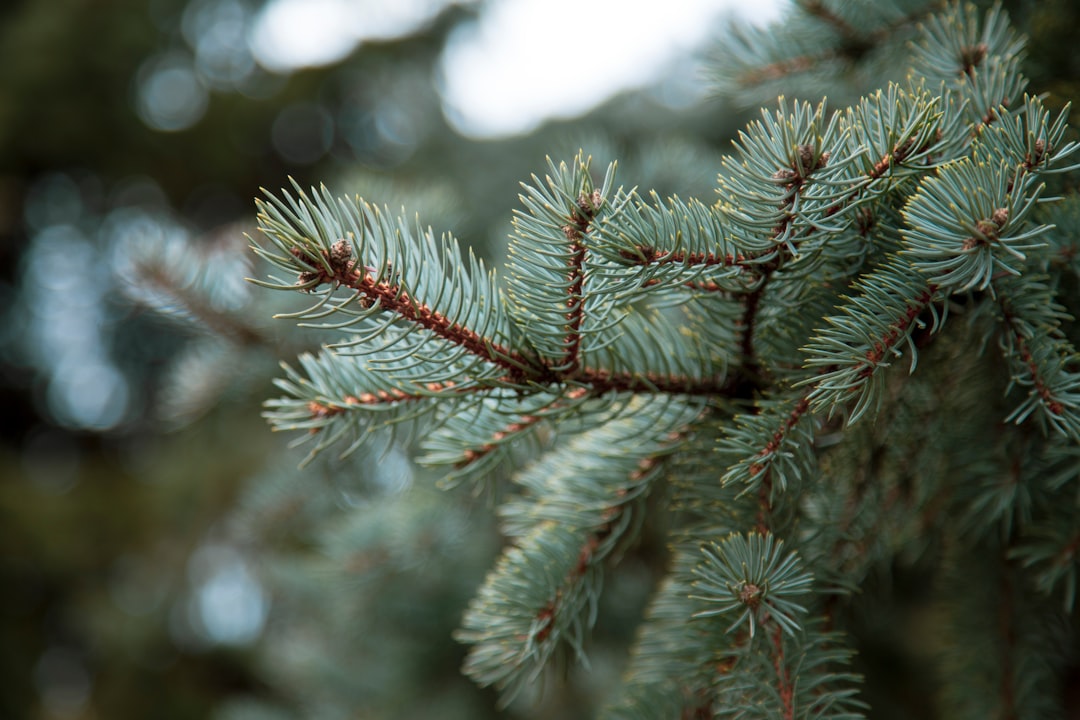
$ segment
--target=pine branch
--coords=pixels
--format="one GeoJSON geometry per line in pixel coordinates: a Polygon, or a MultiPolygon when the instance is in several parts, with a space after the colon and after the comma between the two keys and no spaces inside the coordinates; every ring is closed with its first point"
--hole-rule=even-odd
{"type": "Polygon", "coordinates": [[[1023,719],[1056,716],[1062,711],[1056,697],[1062,650],[1070,640],[1035,598],[1030,597],[1018,583],[1017,566],[1006,559],[1009,549],[1000,545],[951,558],[942,579],[944,596],[941,600],[941,610],[950,620],[943,644],[941,663],[946,672],[960,673],[985,688],[994,688],[993,692],[969,694],[954,686],[943,688],[939,711],[955,717],[972,718],[990,715],[1023,719]],[[970,585],[994,589],[962,602],[948,595],[948,589],[970,585]]]}
{"type": "Polygon", "coordinates": [[[808,398],[815,410],[832,412],[839,407],[854,404],[847,422],[853,423],[880,402],[883,380],[881,370],[891,365],[890,358],[902,356],[901,346],[906,345],[911,352],[913,371],[917,358],[917,351],[911,339],[914,332],[926,324],[921,315],[930,313],[930,332],[939,332],[943,320],[935,304],[942,297],[938,287],[912,271],[902,263],[894,261],[858,281],[855,287],[860,293],[842,307],[844,314],[826,318],[831,327],[820,330],[803,351],[807,354],[806,367],[820,367],[818,375],[802,380],[801,384],[814,384],[808,398]]]}
{"type": "MultiPolygon", "coordinates": [[[[915,27],[918,21],[933,9],[934,3],[904,3],[882,2],[852,4],[800,0],[793,4],[783,21],[763,28],[741,24],[735,25],[717,51],[715,76],[721,90],[727,90],[740,98],[773,96],[814,79],[815,75],[838,76],[850,74],[857,65],[870,57],[894,52],[915,27]]],[[[807,95],[818,94],[812,88],[807,95]]]]}
{"type": "Polygon", "coordinates": [[[641,503],[661,469],[660,459],[674,450],[699,410],[676,402],[638,401],[635,410],[578,435],[517,475],[528,494],[503,506],[500,512],[506,534],[515,540],[488,577],[465,616],[458,639],[472,646],[464,670],[480,684],[496,686],[508,704],[525,683],[535,680],[561,649],[570,649],[579,660],[585,660],[585,636],[594,623],[603,563],[634,537],[640,519],[641,503]],[[579,466],[568,464],[568,458],[577,458],[579,466]]]}
{"type": "MultiPolygon", "coordinates": [[[[597,215],[605,206],[612,190],[614,167],[609,168],[602,187],[592,188],[588,161],[579,156],[571,166],[549,162],[551,173],[545,184],[534,176],[532,185],[523,185],[524,192],[520,197],[528,212],[517,212],[514,221],[516,235],[509,249],[510,258],[508,291],[512,302],[508,309],[538,350],[545,367],[570,377],[578,370],[579,356],[585,343],[593,336],[601,338],[619,321],[618,313],[611,319],[614,308],[602,292],[595,292],[590,280],[585,237],[597,215]]],[[[607,212],[618,212],[618,208],[609,208],[607,212]]]]}
{"type": "Polygon", "coordinates": [[[510,377],[544,374],[529,358],[457,322],[430,306],[411,297],[408,291],[399,284],[377,280],[372,267],[358,268],[352,260],[352,249],[347,240],[339,239],[326,254],[330,272],[324,266],[314,267],[308,272],[315,277],[300,277],[305,286],[312,282],[316,288],[325,282],[355,290],[359,297],[358,304],[365,309],[377,308],[423,329],[472,355],[503,368],[510,377]]]}
{"type": "MultiPolygon", "coordinates": [[[[948,657],[964,691],[988,679],[999,691],[978,696],[971,717],[1041,708],[1054,664],[1028,645],[1031,613],[1043,613],[1040,593],[1061,593],[1072,612],[1080,568],[1075,527],[1076,441],[1080,436],[1080,384],[1067,304],[1075,299],[1075,207],[1041,213],[1048,174],[1074,169],[1065,112],[1054,118],[1026,88],[1019,66],[1023,44],[997,8],[985,14],[953,4],[926,25],[915,52],[922,79],[887,85],[842,111],[784,99],[741,132],[732,154],[723,160],[717,204],[614,189],[614,165],[598,180],[583,154],[522,186],[504,287],[453,240],[357,201],[334,200],[325,190],[260,203],[265,257],[293,277],[264,283],[315,299],[290,318],[334,332],[341,342],[306,357],[278,383],[287,396],[267,405],[274,426],[308,431],[318,450],[353,433],[349,450],[390,432],[423,429],[424,462],[444,468],[446,482],[508,475],[522,490],[497,509],[508,544],[466,614],[458,638],[470,646],[464,672],[508,701],[566,656],[584,663],[606,569],[634,539],[647,513],[661,514],[673,553],[635,644],[621,701],[607,709],[612,717],[857,718],[864,712],[843,631],[853,615],[877,602],[851,592],[880,569],[932,566],[941,579],[950,641],[975,658],[948,657]],[[1006,603],[955,588],[981,584],[1004,591],[1006,603]],[[1034,417],[1049,433],[999,423],[1034,417]],[[662,476],[670,480],[673,498],[649,497],[662,476]],[[987,360],[979,351],[995,340],[1005,361],[987,360]],[[1027,394],[1009,412],[1007,392],[1015,386],[1027,394]],[[1008,586],[985,584],[1004,568],[1008,586]],[[908,357],[907,374],[886,370],[908,357]]],[[[803,20],[741,57],[780,63],[808,57],[887,57],[893,32],[912,20],[899,5],[802,0],[794,16],[803,20]]]]}
{"type": "Polygon", "coordinates": [[[218,237],[201,239],[198,245],[178,237],[147,237],[123,257],[124,265],[120,271],[124,292],[137,303],[151,308],[160,315],[181,321],[190,329],[205,331],[230,343],[257,346],[266,344],[267,340],[252,326],[240,318],[236,311],[247,299],[247,289],[236,282],[236,274],[242,273],[248,264],[247,258],[232,251],[236,240],[242,240],[242,232],[236,228],[231,228],[218,237]]]}
{"type": "Polygon", "coordinates": [[[609,719],[634,718],[638,720],[648,720],[659,717],[686,718],[709,717],[712,711],[713,695],[710,688],[712,675],[717,671],[713,648],[726,646],[727,640],[720,623],[699,622],[691,623],[686,621],[700,606],[689,598],[693,591],[692,570],[702,556],[697,547],[687,543],[673,550],[672,572],[667,575],[653,597],[641,628],[618,701],[606,707],[601,717],[609,719]]]}
{"type": "Polygon", "coordinates": [[[767,284],[768,275],[753,292],[744,295],[742,316],[737,325],[740,335],[740,341],[739,345],[741,361],[741,371],[748,379],[749,389],[739,396],[749,400],[749,390],[756,386],[761,386],[765,380],[762,376],[762,367],[756,353],[754,343],[754,335],[758,318],[760,304],[767,284]]]}
{"type": "Polygon", "coordinates": [[[1029,388],[1026,400],[1012,412],[1007,419],[1019,423],[1036,413],[1040,423],[1069,438],[1080,439],[1080,371],[1077,367],[1077,351],[1061,332],[1061,324],[1070,318],[1046,284],[1029,275],[1022,284],[1009,278],[1000,278],[992,286],[1006,330],[1003,349],[1014,373],[1009,384],[1029,388]]]}
{"type": "Polygon", "coordinates": [[[822,21],[831,26],[839,35],[843,37],[846,43],[863,43],[867,41],[864,34],[854,29],[846,20],[820,0],[798,0],[795,5],[805,13],[822,21]]]}
{"type": "Polygon", "coordinates": [[[162,267],[154,265],[145,265],[136,269],[139,283],[143,284],[147,290],[164,298],[169,298],[175,310],[183,312],[193,326],[201,327],[215,335],[241,345],[260,345],[266,342],[264,338],[250,326],[231,316],[212,307],[210,303],[188,284],[180,284],[175,277],[166,272],[162,267]]]}
{"type": "Polygon", "coordinates": [[[585,315],[583,292],[585,279],[584,267],[586,260],[585,234],[590,231],[590,223],[603,201],[600,189],[595,189],[591,196],[579,195],[577,202],[578,208],[572,212],[567,225],[563,226],[563,231],[570,243],[570,264],[567,309],[567,336],[565,342],[567,349],[567,372],[572,377],[580,365],[581,342],[581,330],[585,315]]]}

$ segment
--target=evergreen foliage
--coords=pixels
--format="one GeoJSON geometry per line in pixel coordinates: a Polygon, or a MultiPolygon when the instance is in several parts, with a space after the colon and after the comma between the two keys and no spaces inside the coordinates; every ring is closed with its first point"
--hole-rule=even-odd
{"type": "Polygon", "coordinates": [[[781,100],[745,128],[718,170],[718,200],[666,198],[617,185],[615,167],[596,168],[584,153],[524,183],[503,274],[405,213],[298,185],[258,200],[260,231],[254,250],[276,269],[258,285],[306,295],[306,307],[284,316],[332,341],[286,368],[266,417],[318,453],[376,452],[414,436],[448,484],[467,483],[496,495],[505,548],[467,609],[456,637],[470,648],[463,672],[509,702],[565,659],[585,663],[606,575],[648,526],[666,531],[671,558],[638,631],[621,690],[604,717],[855,718],[868,712],[850,628],[888,603],[863,585],[897,565],[928,567],[940,602],[939,708],[949,717],[1060,717],[1076,602],[1080,452],[1080,368],[1074,342],[1080,202],[1047,194],[1055,175],[1075,169],[1066,112],[1052,113],[1020,74],[1023,44],[1001,11],[952,4],[915,27],[913,3],[829,3],[799,2],[783,33],[747,39],[740,62],[772,77],[810,69],[810,55],[834,64],[882,53],[896,33],[915,33],[906,75],[838,110],[819,100],[781,100]],[[508,474],[508,498],[495,490],[508,474]]]}

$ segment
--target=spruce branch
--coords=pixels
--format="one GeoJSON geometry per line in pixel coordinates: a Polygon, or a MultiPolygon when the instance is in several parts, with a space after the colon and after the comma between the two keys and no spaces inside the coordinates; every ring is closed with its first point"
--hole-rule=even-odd
{"type": "Polygon", "coordinates": [[[729,641],[721,623],[686,621],[701,605],[693,599],[693,569],[701,557],[700,549],[687,541],[674,549],[671,564],[672,572],[666,576],[652,598],[629,664],[620,697],[605,708],[601,716],[606,719],[650,720],[659,717],[698,717],[711,715],[715,697],[711,688],[712,677],[717,671],[717,662],[713,648],[725,646],[729,641]]]}
{"type": "Polygon", "coordinates": [[[490,454],[500,441],[533,425],[513,418],[535,414],[518,403],[518,396],[553,395],[564,399],[553,405],[563,416],[577,412],[584,401],[593,399],[591,413],[615,400],[604,396],[633,393],[686,394],[702,397],[732,394],[736,381],[712,370],[709,349],[673,332],[662,318],[619,307],[627,299],[609,286],[625,285],[620,278],[605,285],[609,273],[602,264],[589,261],[586,237],[610,190],[610,173],[603,189],[589,186],[586,162],[579,158],[574,168],[552,165],[555,174],[545,191],[530,188],[523,198],[532,214],[518,217],[525,239],[550,230],[545,242],[560,249],[563,278],[556,288],[539,280],[550,265],[550,254],[537,254],[531,245],[518,244],[519,263],[531,263],[528,274],[511,283],[511,296],[533,308],[550,307],[537,315],[521,316],[517,304],[505,302],[493,278],[471,254],[459,269],[457,244],[360,201],[335,200],[325,188],[309,195],[299,190],[259,204],[261,227],[273,246],[256,250],[274,264],[297,274],[297,284],[274,279],[262,285],[317,294],[317,303],[288,316],[347,333],[345,341],[327,349],[320,357],[301,357],[308,379],[291,370],[279,386],[294,397],[270,403],[268,416],[279,429],[307,430],[310,435],[342,418],[347,426],[319,438],[313,453],[353,431],[352,451],[369,430],[421,419],[441,425],[466,412],[475,412],[476,427],[495,428],[487,439],[472,437],[453,451],[446,445],[446,434],[433,436],[430,457],[434,462],[454,465],[459,470],[490,454]],[[675,352],[657,353],[647,337],[664,341],[675,352]],[[541,349],[546,339],[555,340],[556,355],[541,349]],[[553,209],[561,201],[567,215],[553,209]]]}
{"type": "Polygon", "coordinates": [[[982,19],[973,4],[951,3],[946,11],[930,18],[923,27],[921,41],[915,45],[914,70],[932,83],[941,82],[955,91],[965,106],[965,114],[971,126],[974,137],[1007,115],[1008,109],[1019,101],[1027,85],[1027,79],[1018,71],[1023,59],[1025,39],[1013,30],[998,3],[982,19]]]}
{"type": "Polygon", "coordinates": [[[641,520],[641,503],[662,469],[661,459],[676,449],[699,409],[672,401],[638,400],[635,414],[623,414],[603,425],[579,434],[520,473],[516,479],[528,493],[500,508],[505,533],[516,542],[506,550],[467,611],[457,638],[472,646],[463,670],[482,685],[493,685],[501,691],[503,704],[510,702],[523,685],[536,679],[557,653],[568,649],[580,661],[585,661],[585,639],[595,621],[603,563],[633,538],[641,520]],[[567,463],[567,458],[578,458],[579,468],[567,463]]]}
{"type": "Polygon", "coordinates": [[[694,569],[697,576],[695,599],[719,606],[695,613],[698,618],[739,613],[728,629],[728,633],[745,623],[751,640],[759,623],[774,623],[778,629],[790,635],[800,627],[797,617],[806,612],[806,608],[794,600],[810,593],[812,576],[802,568],[796,553],[782,554],[783,542],[770,534],[752,533],[748,536],[734,535],[703,549],[707,561],[694,569]]]}
{"type": "Polygon", "coordinates": [[[683,201],[676,197],[668,199],[666,208],[657,195],[651,194],[648,202],[630,193],[623,202],[624,210],[618,216],[598,224],[596,243],[591,247],[597,256],[618,267],[637,267],[641,271],[630,275],[628,281],[635,288],[648,288],[653,291],[675,287],[714,289],[739,292],[756,284],[759,273],[757,265],[763,255],[738,246],[725,229],[721,213],[697,200],[683,201]]]}
{"type": "MultiPolygon", "coordinates": [[[[736,484],[745,486],[743,492],[758,491],[769,509],[773,505],[777,494],[787,489],[789,483],[804,476],[813,463],[811,450],[814,428],[807,391],[786,396],[778,395],[775,399],[759,401],[754,412],[737,416],[716,449],[727,470],[721,478],[722,485],[736,484]]],[[[765,522],[759,518],[759,525],[765,522]]]]}
{"type": "MultiPolygon", "coordinates": [[[[977,560],[1008,599],[979,604],[979,622],[1000,630],[970,676],[994,681],[1001,692],[978,697],[989,708],[1021,711],[1054,668],[1026,663],[1026,612],[1041,609],[1039,592],[1062,593],[1071,613],[1079,568],[1075,527],[1076,441],[1080,436],[1080,379],[1066,305],[1075,293],[1075,206],[1042,211],[1047,174],[1075,168],[1065,112],[1053,117],[1038,98],[1023,97],[1019,40],[997,8],[986,14],[953,4],[928,24],[916,51],[924,79],[889,84],[842,111],[783,99],[746,127],[723,163],[716,204],[614,188],[614,165],[597,178],[583,153],[522,185],[504,286],[450,238],[357,201],[335,200],[325,190],[263,201],[259,214],[269,242],[258,251],[290,276],[263,284],[300,293],[311,303],[291,318],[330,331],[341,340],[286,371],[267,413],[276,427],[308,431],[318,449],[345,438],[353,449],[386,431],[423,427],[424,462],[445,469],[445,482],[507,476],[520,490],[497,509],[508,544],[465,614],[458,639],[470,646],[464,670],[476,683],[497,688],[504,703],[566,656],[585,663],[605,573],[635,538],[648,513],[661,514],[673,550],[635,644],[621,698],[605,712],[612,717],[857,718],[864,712],[844,635],[852,609],[875,604],[850,592],[877,570],[904,564],[933,565],[943,581],[926,593],[956,601],[954,646],[976,647],[963,609],[987,600],[962,591],[967,562],[977,560]],[[996,339],[1005,361],[986,361],[980,350],[996,339]],[[1048,434],[999,422],[1035,418],[1048,434]],[[653,493],[662,478],[670,480],[672,499],[653,493]],[[1027,395],[1002,411],[1014,387],[1027,395]],[[886,371],[904,358],[906,373],[886,371]]],[[[759,59],[809,58],[812,51],[886,56],[875,33],[911,19],[895,5],[861,14],[839,1],[803,0],[794,14],[806,22],[788,48],[760,47],[759,59]]]]}
{"type": "Polygon", "coordinates": [[[1065,166],[1060,163],[1080,149],[1080,143],[1067,139],[1067,118],[1072,105],[1068,103],[1054,119],[1040,98],[1025,95],[1023,109],[1010,114],[1005,108],[1000,108],[1001,121],[980,136],[979,143],[991,156],[996,156],[1015,167],[1014,174],[1007,191],[1012,192],[1016,178],[1031,175],[1041,175],[1068,172],[1080,166],[1077,162],[1065,166]]]}
{"type": "MultiPolygon", "coordinates": [[[[796,257],[825,252],[839,255],[848,249],[836,244],[837,237],[847,225],[855,224],[864,236],[869,222],[867,205],[894,190],[905,177],[916,177],[952,160],[959,146],[965,144],[955,122],[945,121],[937,99],[924,89],[905,91],[893,83],[887,91],[863,99],[857,109],[849,109],[841,124],[823,126],[824,106],[813,109],[803,102],[790,111],[782,97],[776,114],[763,113],[764,122],[752,124],[736,146],[744,159],[741,164],[727,163],[730,175],[720,193],[751,200],[752,220],[720,202],[715,218],[675,199],[666,214],[658,207],[638,206],[649,225],[637,225],[635,216],[619,215],[619,223],[634,222],[636,231],[633,236],[605,229],[606,246],[614,249],[610,259],[646,266],[677,266],[684,271],[678,279],[689,287],[697,287],[695,279],[687,283],[685,270],[699,266],[737,268],[742,282],[737,285],[713,282],[709,288],[761,295],[768,277],[796,257]],[[715,250],[699,239],[710,236],[722,238],[722,245],[715,250]],[[672,238],[662,247],[647,243],[649,237],[672,238]],[[766,243],[754,239],[767,229],[766,243]],[[725,232],[727,224],[744,233],[725,232]],[[692,247],[688,252],[681,249],[684,242],[692,247]],[[792,227],[797,224],[800,232],[793,236],[792,227]],[[770,220],[760,220],[764,212],[770,220]]],[[[651,277],[644,283],[649,286],[661,285],[661,281],[651,277]]],[[[732,278],[730,271],[722,279],[732,278]]]]}
{"type": "Polygon", "coordinates": [[[602,338],[613,330],[621,318],[613,298],[593,287],[595,269],[589,266],[586,237],[599,212],[616,213],[620,209],[609,204],[614,178],[614,166],[609,167],[601,187],[593,188],[588,159],[579,155],[571,165],[549,162],[550,173],[545,182],[533,175],[533,184],[524,184],[520,198],[526,211],[515,211],[515,234],[509,247],[508,311],[536,349],[545,367],[571,377],[579,368],[579,355],[592,337],[602,338]]]}
{"type": "MultiPolygon", "coordinates": [[[[358,303],[366,309],[377,306],[382,310],[419,327],[474,356],[501,367],[510,375],[525,374],[536,371],[530,360],[520,353],[495,342],[472,329],[461,325],[430,306],[411,297],[408,291],[399,284],[376,280],[370,268],[358,269],[347,259],[336,262],[331,258],[333,274],[319,273],[316,280],[318,284],[325,282],[352,289],[360,296],[358,303]]],[[[331,249],[331,256],[337,250],[346,258],[351,257],[351,249],[346,240],[338,240],[331,249]]]]}
{"type": "Polygon", "coordinates": [[[813,576],[803,569],[796,553],[781,554],[783,543],[769,534],[752,533],[747,536],[733,534],[720,543],[704,549],[707,561],[693,569],[698,578],[691,598],[721,605],[694,613],[696,619],[740,613],[727,632],[739,627],[733,643],[723,652],[711,678],[716,716],[749,717],[816,718],[820,717],[859,718],[865,705],[858,700],[853,686],[859,676],[834,670],[848,663],[852,654],[836,633],[821,632],[818,621],[799,622],[796,618],[807,611],[796,599],[808,595],[813,576]],[[755,626],[761,626],[766,639],[755,644],[755,626]]]}
{"type": "Polygon", "coordinates": [[[855,285],[857,292],[842,308],[843,314],[825,318],[831,327],[820,329],[804,349],[806,366],[819,368],[818,373],[799,382],[812,387],[807,399],[815,410],[832,412],[839,407],[853,405],[847,422],[853,423],[873,408],[881,400],[884,378],[880,371],[890,365],[892,358],[900,357],[905,346],[910,350],[912,372],[917,361],[917,350],[912,338],[914,331],[927,326],[922,314],[929,314],[930,333],[939,332],[943,318],[936,305],[942,298],[940,288],[895,259],[875,272],[861,278],[855,285]]]}
{"type": "Polygon", "coordinates": [[[983,17],[976,6],[969,3],[951,2],[944,11],[930,16],[920,25],[920,40],[913,45],[912,63],[916,73],[928,79],[931,83],[944,82],[958,88],[969,82],[994,58],[1013,58],[1022,59],[1026,40],[1012,28],[1000,4],[995,4],[983,17]]]}
{"type": "Polygon", "coordinates": [[[1010,278],[1001,278],[992,285],[1005,330],[1001,345],[1012,372],[1009,385],[1028,389],[1027,397],[1006,419],[1020,424],[1034,413],[1043,426],[1074,440],[1080,439],[1080,371],[1077,351],[1061,331],[1061,324],[1071,318],[1057,301],[1052,291],[1039,277],[1028,277],[1022,283],[1010,278]]]}
{"type": "Polygon", "coordinates": [[[236,282],[236,275],[242,275],[249,265],[248,258],[235,252],[236,241],[243,239],[239,229],[231,227],[212,237],[201,237],[197,243],[185,240],[182,236],[164,234],[144,238],[122,255],[123,263],[119,271],[124,293],[137,303],[152,309],[159,315],[181,322],[190,330],[206,332],[227,342],[240,345],[261,346],[270,342],[253,326],[242,319],[237,311],[249,301],[249,290],[236,282]]]}
{"type": "Polygon", "coordinates": [[[297,275],[297,285],[273,278],[255,283],[274,289],[318,290],[320,285],[329,284],[313,306],[289,316],[309,321],[344,315],[342,322],[320,325],[348,331],[356,336],[341,345],[362,352],[385,350],[413,337],[409,353],[432,357],[449,356],[451,364],[460,360],[492,366],[490,370],[516,376],[522,373],[543,373],[543,369],[513,346],[513,328],[500,307],[498,287],[481,262],[470,253],[461,272],[444,272],[458,264],[461,254],[453,237],[436,238],[433,232],[408,223],[359,200],[335,200],[325,187],[309,196],[295,185],[296,198],[285,192],[280,199],[267,193],[268,201],[258,203],[261,230],[275,249],[255,245],[256,252],[277,266],[297,275]],[[387,338],[382,344],[369,342],[380,335],[387,338]],[[353,293],[339,294],[338,288],[350,289],[353,293]]]}
{"type": "MultiPolygon", "coordinates": [[[[821,75],[843,76],[852,74],[862,62],[894,52],[915,29],[918,21],[934,9],[934,2],[908,3],[880,2],[856,4],[802,0],[792,4],[781,22],[762,27],[741,23],[734,24],[715,54],[713,76],[721,91],[729,92],[742,101],[770,98],[811,82],[821,75]]],[[[806,93],[816,95],[815,88],[806,93]]]]}
{"type": "Polygon", "coordinates": [[[868,706],[858,698],[857,686],[863,678],[847,669],[854,653],[843,646],[836,634],[825,632],[815,625],[793,637],[774,629],[770,637],[770,654],[743,651],[734,652],[724,660],[725,671],[717,674],[714,689],[717,699],[714,717],[736,720],[760,720],[780,718],[784,720],[861,720],[868,706]]]}
{"type": "Polygon", "coordinates": [[[828,181],[842,173],[851,158],[835,161],[830,149],[841,143],[845,132],[837,114],[829,113],[823,100],[815,107],[805,102],[796,104],[789,111],[786,99],[781,96],[776,112],[762,111],[761,118],[739,133],[735,156],[723,159],[722,163],[727,173],[720,178],[721,211],[739,244],[763,262],[773,259],[781,247],[795,255],[792,236],[811,225],[803,210],[804,195],[817,189],[830,196],[835,192],[828,181]],[[744,203],[736,206],[727,198],[740,198],[744,203]]]}
{"type": "Polygon", "coordinates": [[[943,105],[943,99],[922,86],[906,88],[891,82],[887,87],[859,100],[858,104],[846,111],[845,124],[849,128],[850,152],[857,156],[861,174],[854,191],[826,210],[828,216],[860,200],[879,196],[894,189],[902,180],[923,175],[928,171],[952,160],[967,143],[956,114],[943,105]]]}
{"type": "Polygon", "coordinates": [[[1016,175],[1005,161],[984,161],[978,155],[960,160],[924,182],[903,211],[908,227],[904,229],[905,254],[913,257],[913,265],[933,278],[935,284],[946,291],[959,293],[972,289],[985,289],[998,272],[1019,275],[1021,265],[1027,258],[1025,252],[1043,245],[1032,241],[1048,230],[1048,226],[1041,224],[1030,226],[1025,222],[1035,208],[1044,187],[1035,175],[1016,175]]]}
{"type": "Polygon", "coordinates": [[[1075,524],[1075,503],[1072,498],[1055,494],[1080,479],[1080,452],[1073,441],[1051,445],[1047,458],[1027,470],[1036,481],[1042,481],[1053,493],[1054,501],[1048,503],[1049,512],[1043,514],[1042,523],[1030,525],[1009,552],[1009,559],[1014,560],[1024,569],[1036,589],[1044,595],[1060,594],[1062,610],[1070,614],[1076,606],[1077,589],[1080,576],[1080,533],[1075,524]]]}

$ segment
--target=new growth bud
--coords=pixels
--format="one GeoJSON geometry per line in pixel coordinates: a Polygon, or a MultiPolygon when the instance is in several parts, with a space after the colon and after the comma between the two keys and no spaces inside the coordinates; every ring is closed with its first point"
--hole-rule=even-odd
{"type": "Polygon", "coordinates": [[[352,249],[350,243],[345,239],[338,239],[331,247],[329,254],[329,259],[331,267],[337,272],[342,272],[348,270],[350,262],[352,258],[352,249]]]}

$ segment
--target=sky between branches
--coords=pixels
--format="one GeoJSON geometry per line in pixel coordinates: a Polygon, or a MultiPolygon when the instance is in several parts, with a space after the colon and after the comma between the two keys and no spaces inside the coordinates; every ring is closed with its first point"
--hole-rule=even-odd
{"type": "MultiPolygon", "coordinates": [[[[443,52],[440,67],[443,107],[452,124],[464,134],[482,139],[528,133],[547,119],[571,117],[585,113],[620,91],[654,85],[681,65],[693,72],[692,56],[708,42],[718,24],[733,15],[761,23],[775,19],[786,0],[589,0],[495,0],[483,7],[478,20],[455,31],[443,52]]],[[[429,21],[438,11],[460,0],[272,0],[256,21],[250,40],[256,59],[268,69],[282,71],[337,62],[364,41],[398,37],[429,21]]],[[[692,76],[684,82],[667,87],[665,99],[672,103],[693,102],[702,85],[692,76]]]]}

